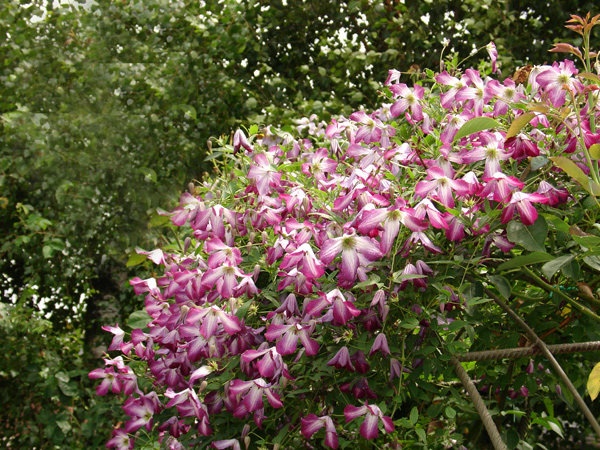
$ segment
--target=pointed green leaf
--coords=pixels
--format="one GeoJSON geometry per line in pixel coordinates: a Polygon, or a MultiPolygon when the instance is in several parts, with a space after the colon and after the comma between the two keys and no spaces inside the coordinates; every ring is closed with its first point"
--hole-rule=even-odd
{"type": "Polygon", "coordinates": [[[600,392],[600,363],[597,363],[592,370],[588,378],[587,385],[587,389],[592,401],[595,400],[600,392]]]}
{"type": "Polygon", "coordinates": [[[533,252],[528,254],[515,257],[498,266],[498,270],[503,271],[515,269],[520,267],[525,266],[546,262],[552,260],[553,256],[545,252],[533,252]]]}
{"type": "Polygon", "coordinates": [[[595,196],[600,196],[600,185],[592,180],[584,173],[582,169],[575,164],[571,159],[562,156],[550,157],[555,165],[561,169],[580,184],[586,191],[595,196]]]}
{"type": "Polygon", "coordinates": [[[476,117],[468,121],[459,129],[454,138],[455,142],[460,139],[464,137],[480,131],[486,130],[492,128],[497,128],[501,126],[500,123],[493,119],[486,117],[476,117]]]}
{"type": "Polygon", "coordinates": [[[506,299],[510,298],[511,292],[511,286],[509,281],[505,277],[498,275],[494,275],[489,277],[490,282],[494,285],[500,294],[506,299]]]}
{"type": "Polygon", "coordinates": [[[596,143],[596,144],[591,145],[589,149],[589,153],[592,159],[596,160],[600,160],[600,144],[596,143]]]}
{"type": "Polygon", "coordinates": [[[410,412],[409,417],[410,424],[414,426],[417,423],[419,414],[417,407],[413,407],[410,412]]]}
{"type": "Polygon", "coordinates": [[[576,242],[582,247],[586,249],[595,250],[600,249],[600,236],[590,235],[578,236],[580,235],[572,235],[573,240],[576,242]]]}
{"type": "Polygon", "coordinates": [[[145,310],[139,310],[141,311],[136,311],[130,314],[126,322],[129,327],[133,329],[141,329],[145,328],[152,319],[145,310]]]}
{"type": "Polygon", "coordinates": [[[598,271],[600,271],[600,257],[598,256],[593,255],[591,256],[584,256],[583,260],[588,266],[598,271]]]}
{"type": "Polygon", "coordinates": [[[515,136],[519,134],[519,132],[537,115],[533,112],[527,112],[516,118],[511,124],[507,131],[505,139],[508,139],[515,136]]]}
{"type": "Polygon", "coordinates": [[[126,264],[126,267],[132,267],[141,264],[147,260],[147,256],[136,253],[132,253],[129,258],[126,264]]]}
{"type": "Polygon", "coordinates": [[[587,79],[594,82],[598,84],[600,84],[600,77],[597,75],[593,73],[587,72],[582,72],[577,75],[581,78],[587,79]]]}
{"type": "Polygon", "coordinates": [[[507,227],[507,236],[510,241],[521,246],[530,251],[545,252],[545,247],[544,243],[548,232],[548,226],[543,216],[539,216],[535,223],[533,225],[527,226],[518,221],[511,221],[507,227]]]}
{"type": "Polygon", "coordinates": [[[545,276],[549,279],[559,270],[564,266],[571,262],[574,258],[574,255],[563,255],[552,260],[544,264],[541,269],[545,276]]]}

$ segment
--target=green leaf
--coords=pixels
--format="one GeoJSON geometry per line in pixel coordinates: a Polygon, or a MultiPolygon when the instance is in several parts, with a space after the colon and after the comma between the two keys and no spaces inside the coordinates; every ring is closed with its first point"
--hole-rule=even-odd
{"type": "Polygon", "coordinates": [[[521,246],[530,251],[535,251],[544,252],[545,248],[544,244],[548,231],[548,226],[543,216],[539,216],[535,223],[533,225],[527,226],[518,221],[511,221],[507,227],[507,236],[510,241],[521,246]]]}
{"type": "Polygon", "coordinates": [[[590,157],[595,160],[600,160],[600,144],[596,143],[596,144],[591,145],[588,151],[589,151],[590,157]]]}
{"type": "Polygon", "coordinates": [[[144,176],[144,181],[149,182],[156,183],[157,181],[157,172],[152,169],[147,167],[143,167],[139,169],[140,173],[144,176]]]}
{"type": "Polygon", "coordinates": [[[586,190],[589,193],[595,196],[600,196],[600,185],[587,176],[580,167],[579,167],[569,158],[561,156],[554,157],[550,157],[554,164],[561,169],[580,184],[582,188],[586,190]]]}
{"type": "Polygon", "coordinates": [[[558,217],[554,215],[550,214],[544,214],[544,218],[551,224],[555,227],[557,231],[563,232],[565,233],[569,233],[570,228],[569,226],[565,221],[558,217]]]}
{"type": "Polygon", "coordinates": [[[497,289],[500,294],[506,299],[510,298],[511,290],[511,285],[509,281],[505,277],[498,275],[495,275],[488,277],[490,281],[497,289]]]}
{"type": "Polygon", "coordinates": [[[590,267],[598,271],[600,271],[600,257],[598,256],[593,255],[591,256],[587,256],[583,257],[583,261],[590,267]]]}
{"type": "Polygon", "coordinates": [[[541,269],[544,274],[548,279],[552,278],[554,274],[564,266],[570,263],[574,259],[575,255],[563,255],[552,260],[544,264],[541,269]]]}
{"type": "Polygon", "coordinates": [[[600,392],[600,363],[597,363],[592,370],[588,378],[587,385],[587,390],[593,402],[597,397],[600,392]]]}
{"type": "Polygon", "coordinates": [[[59,380],[58,384],[59,388],[64,395],[70,397],[77,397],[79,392],[78,388],[77,387],[74,383],[70,383],[62,381],[59,380]]]}
{"type": "Polygon", "coordinates": [[[141,329],[145,328],[152,319],[145,310],[140,310],[134,312],[130,314],[126,322],[127,326],[133,329],[141,329]]]}
{"type": "Polygon", "coordinates": [[[252,304],[253,304],[254,300],[251,299],[243,303],[237,310],[235,314],[238,318],[242,319],[246,316],[247,312],[252,304]]]}
{"type": "Polygon", "coordinates": [[[509,128],[506,133],[505,139],[508,139],[517,135],[518,135],[522,128],[523,128],[537,115],[533,112],[527,112],[516,118],[511,124],[509,128]]]}
{"type": "Polygon", "coordinates": [[[414,426],[417,423],[419,415],[418,409],[416,406],[412,408],[410,412],[409,419],[410,423],[414,426]]]}
{"type": "Polygon", "coordinates": [[[138,265],[144,263],[147,259],[146,255],[139,254],[134,252],[129,257],[126,264],[126,267],[133,267],[138,265]]]}
{"type": "Polygon", "coordinates": [[[594,250],[600,249],[600,236],[590,235],[581,236],[573,234],[572,236],[573,240],[579,244],[579,245],[587,250],[588,249],[593,251],[594,250]]]}
{"type": "Polygon", "coordinates": [[[503,271],[514,269],[524,266],[536,264],[549,261],[553,259],[553,256],[545,252],[533,252],[528,254],[515,257],[503,263],[498,266],[498,270],[503,271]]]}
{"type": "Polygon", "coordinates": [[[454,142],[466,136],[468,136],[477,132],[485,130],[492,128],[497,128],[501,126],[500,123],[493,119],[486,117],[476,117],[468,121],[459,129],[454,138],[454,142]]]}
{"type": "Polygon", "coordinates": [[[456,417],[456,410],[450,406],[447,406],[444,411],[447,418],[452,419],[456,417]]]}
{"type": "Polygon", "coordinates": [[[598,84],[600,84],[600,77],[597,75],[593,73],[589,72],[581,72],[577,75],[581,78],[587,79],[594,82],[598,84]]]}

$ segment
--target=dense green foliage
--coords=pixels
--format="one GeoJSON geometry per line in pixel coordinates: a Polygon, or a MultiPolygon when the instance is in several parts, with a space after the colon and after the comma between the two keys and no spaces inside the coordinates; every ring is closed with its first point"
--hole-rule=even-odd
{"type": "MultiPolygon", "coordinates": [[[[439,66],[441,59],[461,59],[495,39],[505,76],[528,60],[539,62],[554,59],[546,50],[567,33],[562,27],[568,12],[586,11],[594,6],[590,1],[511,2],[507,0],[418,2],[321,1],[141,1],[119,2],[101,0],[88,7],[51,2],[6,0],[0,4],[0,35],[6,43],[0,49],[0,283],[5,304],[19,303],[19,309],[2,311],[22,325],[33,317],[29,307],[52,320],[17,342],[32,342],[19,348],[22,367],[62,367],[68,352],[50,362],[37,352],[68,340],[72,354],[87,353],[98,324],[117,321],[134,308],[134,299],[122,283],[127,277],[126,259],[135,246],[151,247],[161,238],[147,227],[157,206],[167,207],[190,180],[200,178],[212,167],[204,161],[208,140],[247,123],[288,123],[290,119],[316,113],[323,118],[377,104],[379,87],[389,68],[405,71],[439,66]]],[[[9,360],[0,373],[3,388],[14,384],[20,370],[9,370],[16,360],[9,360]]],[[[38,401],[45,399],[44,378],[31,377],[25,389],[42,393],[38,401]]],[[[38,442],[59,442],[48,434],[36,434],[38,442]]],[[[3,341],[14,332],[8,325],[0,330],[3,341]]],[[[74,429],[61,429],[62,437],[78,435],[74,429]]],[[[16,417],[21,408],[17,404],[8,417],[16,417]]],[[[86,401],[84,389],[76,397],[86,401]]]]}

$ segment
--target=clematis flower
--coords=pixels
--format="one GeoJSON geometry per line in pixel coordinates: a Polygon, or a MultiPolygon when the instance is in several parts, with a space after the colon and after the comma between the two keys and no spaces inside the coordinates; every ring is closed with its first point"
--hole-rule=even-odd
{"type": "Polygon", "coordinates": [[[387,341],[387,339],[384,333],[377,334],[369,352],[369,357],[376,352],[380,352],[384,355],[390,355],[390,350],[387,341]]]}
{"type": "Polygon", "coordinates": [[[506,78],[501,85],[500,82],[496,80],[492,80],[488,81],[485,88],[488,98],[495,98],[494,108],[492,113],[493,117],[497,117],[506,115],[511,105],[525,98],[523,92],[523,88],[521,85],[517,86],[513,80],[509,78],[506,78]]]}
{"type": "Polygon", "coordinates": [[[271,192],[272,188],[279,185],[281,180],[282,174],[271,164],[266,153],[261,153],[255,155],[247,175],[248,178],[254,181],[259,195],[267,195],[271,192]]]}
{"type": "Polygon", "coordinates": [[[517,178],[513,176],[508,176],[500,172],[496,172],[493,176],[484,178],[486,185],[481,189],[480,196],[497,202],[504,203],[508,201],[514,191],[522,189],[525,184],[517,178]]]}
{"type": "Polygon", "coordinates": [[[134,439],[129,436],[123,429],[114,429],[112,434],[112,438],[106,443],[106,448],[113,448],[117,450],[132,450],[134,447],[134,439]]]}
{"type": "Polygon", "coordinates": [[[576,94],[583,92],[584,86],[579,80],[574,77],[578,72],[573,61],[566,60],[558,63],[555,63],[551,66],[545,66],[537,76],[535,80],[548,96],[554,107],[558,108],[564,106],[567,91],[576,94]]]}
{"type": "Polygon", "coordinates": [[[500,72],[497,66],[498,52],[494,42],[491,42],[486,45],[486,50],[491,60],[492,68],[492,73],[500,72]]]}
{"type": "Polygon", "coordinates": [[[469,194],[469,185],[463,180],[451,178],[452,174],[447,174],[442,167],[436,166],[427,169],[427,176],[426,180],[419,181],[415,187],[415,196],[418,198],[432,198],[438,201],[443,205],[449,208],[454,208],[455,205],[454,194],[460,196],[469,194]]]}
{"type": "Polygon", "coordinates": [[[395,130],[392,126],[387,126],[377,118],[374,118],[362,111],[353,112],[349,117],[349,119],[360,124],[354,138],[354,142],[357,143],[363,142],[366,144],[378,142],[384,149],[390,146],[390,140],[389,138],[395,134],[395,130]]]}
{"type": "Polygon", "coordinates": [[[399,232],[401,223],[412,231],[424,231],[427,227],[427,223],[419,217],[413,209],[405,207],[403,202],[396,202],[396,205],[388,208],[364,210],[360,218],[360,222],[357,227],[359,232],[366,234],[370,234],[376,227],[383,227],[383,232],[381,237],[380,248],[382,253],[386,254],[390,251],[399,232]]]}
{"type": "Polygon", "coordinates": [[[424,88],[419,85],[415,85],[412,89],[403,83],[390,85],[389,88],[393,94],[396,101],[391,107],[390,110],[392,117],[397,117],[410,109],[410,114],[407,113],[407,119],[414,121],[419,121],[423,120],[423,111],[421,101],[424,95],[424,88]]]}
{"type": "Polygon", "coordinates": [[[132,418],[125,423],[125,431],[128,433],[133,433],[144,426],[149,432],[152,428],[154,415],[158,413],[161,409],[161,405],[155,392],[135,398],[136,397],[130,397],[124,402],[123,409],[126,414],[132,418]]]}
{"type": "Polygon", "coordinates": [[[224,449],[241,450],[240,442],[236,439],[228,439],[226,440],[220,440],[214,441],[211,443],[211,447],[219,450],[224,449]]]}
{"type": "Polygon", "coordinates": [[[547,197],[549,206],[556,206],[565,202],[569,198],[569,193],[566,189],[562,188],[556,188],[546,181],[542,180],[539,184],[538,188],[536,192],[547,197]]]}
{"type": "Polygon", "coordinates": [[[325,427],[325,434],[324,445],[332,449],[337,449],[339,445],[337,431],[333,421],[328,415],[319,417],[314,414],[309,414],[309,415],[301,418],[301,433],[305,439],[309,439],[322,428],[325,427]]]}
{"type": "Polygon", "coordinates": [[[126,395],[130,395],[138,391],[137,378],[135,374],[129,366],[125,365],[123,358],[120,355],[113,359],[105,358],[105,368],[100,368],[92,370],[88,375],[88,379],[102,379],[102,381],[96,388],[96,394],[102,396],[106,395],[109,391],[115,394],[123,393],[126,395]]]}
{"type": "Polygon", "coordinates": [[[118,324],[115,326],[102,326],[102,330],[110,332],[115,335],[114,336],[108,348],[109,351],[116,350],[120,350],[123,354],[128,355],[133,347],[133,345],[131,342],[125,343],[124,342],[125,331],[120,328],[118,324]]]}
{"type": "Polygon", "coordinates": [[[268,379],[278,379],[282,374],[287,378],[291,378],[286,365],[283,361],[282,356],[274,347],[268,347],[262,350],[256,350],[250,349],[245,351],[241,356],[241,363],[247,367],[254,361],[256,361],[256,368],[261,377],[268,379]]]}
{"type": "Polygon", "coordinates": [[[484,178],[492,177],[494,174],[502,171],[501,162],[510,158],[510,154],[504,149],[504,138],[501,133],[495,132],[480,132],[474,142],[474,147],[460,153],[460,163],[465,164],[470,164],[477,161],[485,161],[485,165],[483,175],[484,178]]]}
{"type": "Polygon", "coordinates": [[[471,111],[474,117],[478,117],[483,115],[483,106],[489,101],[483,80],[482,80],[478,71],[468,68],[462,78],[466,81],[467,85],[456,93],[455,100],[463,103],[465,109],[471,111]]]}
{"type": "Polygon", "coordinates": [[[269,341],[276,341],[276,351],[282,355],[289,355],[296,351],[298,339],[300,340],[308,356],[313,356],[318,353],[319,345],[316,340],[312,339],[310,335],[314,330],[314,324],[311,323],[307,324],[296,323],[286,324],[272,324],[267,327],[265,334],[265,338],[269,341]]]}
{"type": "Polygon", "coordinates": [[[234,154],[241,148],[243,148],[249,152],[253,152],[253,148],[245,134],[242,130],[238,129],[234,134],[233,138],[233,142],[234,154]]]}
{"type": "Polygon", "coordinates": [[[467,81],[464,76],[460,79],[450,75],[447,71],[443,71],[443,72],[435,76],[435,81],[439,84],[445,86],[450,86],[449,90],[441,94],[440,97],[441,104],[443,108],[448,109],[452,108],[456,96],[459,92],[467,87],[467,81]]]}
{"type": "Polygon", "coordinates": [[[381,258],[383,255],[377,242],[367,237],[357,235],[353,232],[336,238],[332,238],[326,241],[323,245],[320,254],[321,261],[325,264],[330,264],[337,255],[341,252],[341,256],[340,279],[343,286],[352,284],[357,278],[359,267],[365,267],[371,262],[381,258]]]}
{"type": "Polygon", "coordinates": [[[268,402],[273,408],[277,409],[283,407],[280,397],[272,388],[272,385],[268,383],[262,378],[258,378],[250,381],[244,381],[239,379],[235,379],[229,382],[226,388],[227,395],[234,408],[233,415],[238,418],[243,418],[249,413],[260,411],[264,408],[263,396],[266,396],[268,402]]]}
{"type": "Polygon", "coordinates": [[[214,238],[207,239],[204,246],[205,250],[209,255],[207,263],[209,268],[216,268],[226,263],[231,266],[238,266],[242,261],[241,251],[237,248],[226,245],[222,240],[217,237],[212,237],[214,238]]]}
{"type": "Polygon", "coordinates": [[[376,439],[379,434],[379,422],[382,422],[385,432],[390,433],[394,431],[395,427],[390,417],[384,415],[378,406],[368,404],[358,407],[348,404],[344,409],[344,414],[346,422],[350,422],[355,419],[360,417],[364,417],[364,419],[360,426],[360,434],[366,439],[376,439]]]}
{"type": "Polygon", "coordinates": [[[336,354],[336,355],[327,362],[327,365],[336,367],[336,368],[340,369],[342,368],[354,372],[355,369],[352,363],[348,348],[345,346],[341,347],[336,354]]]}
{"type": "Polygon", "coordinates": [[[307,279],[315,279],[321,277],[324,272],[323,262],[316,257],[310,245],[305,242],[293,251],[285,254],[279,268],[282,270],[293,268],[297,268],[307,279]]]}
{"type": "Polygon", "coordinates": [[[167,408],[176,407],[179,415],[184,418],[191,417],[195,418],[197,423],[197,429],[200,435],[205,436],[212,434],[212,430],[209,421],[209,413],[206,406],[199,398],[194,389],[187,388],[179,392],[175,392],[169,388],[165,391],[165,396],[170,399],[166,406],[167,408]]]}
{"type": "Polygon", "coordinates": [[[319,298],[310,301],[306,304],[305,313],[306,314],[316,318],[325,308],[329,308],[327,314],[321,318],[322,323],[330,321],[335,325],[345,325],[351,319],[360,315],[361,313],[359,309],[355,307],[352,301],[347,300],[345,296],[337,289],[333,289],[330,293],[319,295],[319,298]]]}
{"type": "Polygon", "coordinates": [[[548,203],[548,198],[542,194],[534,193],[514,192],[507,206],[503,210],[501,214],[501,219],[502,223],[507,223],[514,217],[515,210],[519,213],[522,223],[526,225],[532,225],[537,219],[538,213],[533,203],[548,203]]]}
{"type": "Polygon", "coordinates": [[[209,269],[203,274],[201,282],[202,286],[206,288],[215,288],[218,293],[224,298],[230,298],[234,296],[234,292],[238,284],[238,278],[244,277],[244,273],[236,266],[227,263],[209,269]]]}

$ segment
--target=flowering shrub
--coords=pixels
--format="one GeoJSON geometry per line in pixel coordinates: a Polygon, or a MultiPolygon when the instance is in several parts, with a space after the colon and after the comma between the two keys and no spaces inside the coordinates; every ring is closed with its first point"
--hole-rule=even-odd
{"type": "MultiPolygon", "coordinates": [[[[403,74],[391,69],[382,91],[382,106],[373,112],[359,111],[324,124],[314,117],[302,120],[296,129],[250,128],[248,134],[240,130],[213,150],[217,176],[181,196],[180,206],[168,214],[179,238],[170,246],[149,252],[139,250],[161,269],[155,277],[130,280],[135,292],[145,297],[145,313],[136,313],[131,334],[116,326],[104,327],[114,335],[105,366],[88,374],[99,381],[98,394],[122,393],[126,418],[106,446],[127,449],[152,432],[169,448],[315,447],[330,448],[421,445],[453,446],[478,440],[474,413],[456,381],[449,358],[468,351],[529,345],[516,324],[490,299],[505,299],[548,343],[597,338],[597,316],[589,306],[597,305],[600,236],[598,230],[600,133],[596,130],[598,77],[590,71],[589,52],[581,56],[586,70],[579,72],[573,60],[532,68],[526,83],[489,78],[477,70],[452,68],[411,85],[401,82],[403,74]]],[[[511,419],[501,423],[506,439],[526,439],[521,415],[544,428],[562,433],[562,424],[548,400],[560,386],[543,365],[532,358],[500,365],[470,364],[468,368],[485,397],[500,410],[510,401],[511,419]]],[[[569,367],[581,378],[587,363],[569,367]]],[[[493,43],[487,48],[495,63],[493,43]]]]}

